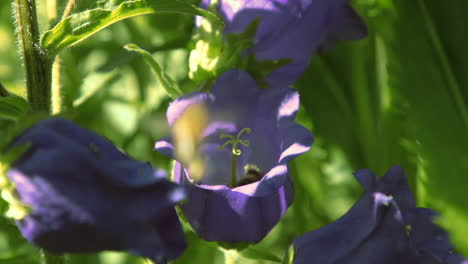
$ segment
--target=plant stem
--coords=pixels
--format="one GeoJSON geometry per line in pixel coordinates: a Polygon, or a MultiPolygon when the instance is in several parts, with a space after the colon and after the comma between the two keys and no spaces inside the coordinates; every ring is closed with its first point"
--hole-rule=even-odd
{"type": "MultiPolygon", "coordinates": [[[[51,104],[52,102],[51,108],[52,114],[57,114],[62,111],[62,107],[61,102],[62,102],[61,87],[61,61],[59,56],[56,56],[52,66],[51,97],[51,104]]],[[[57,4],[57,0],[47,0],[47,6],[48,22],[50,28],[57,22],[58,12],[57,4]]]]}
{"type": "Polygon", "coordinates": [[[61,60],[59,56],[56,56],[56,57],[53,64],[52,71],[52,80],[51,87],[52,91],[51,95],[52,99],[52,113],[55,114],[61,113],[63,109],[64,97],[63,99],[61,80],[61,60]]]}
{"type": "MultiPolygon", "coordinates": [[[[52,113],[55,114],[62,112],[65,106],[65,103],[62,84],[61,82],[62,78],[62,60],[57,55],[53,63],[52,70],[52,85],[51,83],[52,93],[51,95],[52,99],[52,113]]],[[[62,15],[62,20],[68,17],[72,12],[75,5],[76,0],[69,0],[62,15]]],[[[55,8],[55,10],[50,10],[52,14],[57,15],[57,7],[56,3],[55,5],[51,5],[51,8],[55,8]]],[[[53,0],[50,2],[57,2],[53,0]]],[[[49,19],[52,20],[52,17],[49,19]]]]}
{"type": "Polygon", "coordinates": [[[39,32],[36,11],[36,5],[35,0],[14,0],[14,7],[17,26],[18,38],[21,52],[22,52],[25,71],[28,99],[32,109],[37,110],[50,112],[51,90],[51,80],[52,60],[41,47],[39,40],[39,32]]]}
{"type": "Polygon", "coordinates": [[[236,164],[237,154],[236,156],[233,152],[232,154],[231,163],[231,180],[230,187],[233,188],[236,186],[237,179],[236,174],[237,165],[236,164]]]}
{"type": "Polygon", "coordinates": [[[68,1],[63,14],[62,16],[62,20],[69,16],[72,12],[75,5],[76,0],[70,0],[68,1]]]}
{"type": "Polygon", "coordinates": [[[65,257],[62,255],[58,255],[46,252],[47,251],[43,251],[43,264],[64,264],[65,262],[65,257]]]}
{"type": "Polygon", "coordinates": [[[53,26],[57,21],[57,0],[47,0],[46,3],[47,8],[48,24],[49,28],[53,26]]]}

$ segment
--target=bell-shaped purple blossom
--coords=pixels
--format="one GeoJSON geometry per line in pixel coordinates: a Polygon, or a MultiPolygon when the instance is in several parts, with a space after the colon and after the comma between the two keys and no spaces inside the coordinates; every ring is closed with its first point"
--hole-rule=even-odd
{"type": "Polygon", "coordinates": [[[432,221],[436,214],[430,209],[416,207],[403,170],[398,166],[394,166],[380,180],[369,170],[361,170],[355,173],[356,177],[366,190],[363,196],[344,216],[332,223],[317,230],[302,235],[296,238],[293,243],[295,264],[315,263],[328,264],[435,264],[466,264],[461,256],[453,253],[447,234],[432,221]]]}
{"type": "MultiPolygon", "coordinates": [[[[258,17],[260,22],[253,46],[249,52],[254,53],[258,61],[269,60],[292,59],[290,63],[272,72],[265,80],[271,85],[288,85],[297,80],[306,69],[311,58],[317,50],[329,49],[336,41],[361,39],[367,35],[367,28],[362,20],[348,4],[349,0],[218,0],[217,9],[225,21],[225,33],[241,33],[258,17]]],[[[213,1],[203,0],[202,7],[207,8],[213,1]]]]}
{"type": "Polygon", "coordinates": [[[180,223],[173,206],[185,198],[186,194],[183,188],[167,180],[163,171],[152,168],[150,164],[136,161],[121,152],[110,142],[70,121],[60,118],[55,118],[42,121],[24,132],[14,140],[11,146],[29,143],[30,147],[12,165],[6,176],[15,184],[20,200],[32,209],[26,217],[16,222],[25,239],[48,251],[58,253],[88,253],[106,250],[122,250],[158,261],[165,259],[173,259],[181,255],[186,246],[184,235],[180,223]]]}
{"type": "MultiPolygon", "coordinates": [[[[184,96],[171,103],[167,112],[168,123],[172,127],[189,107],[200,103],[205,105],[209,116],[200,147],[200,155],[205,165],[205,172],[199,181],[194,179],[186,165],[178,159],[174,169],[175,181],[187,185],[189,190],[188,199],[181,207],[191,225],[201,238],[212,241],[256,243],[260,241],[278,222],[293,200],[293,189],[287,165],[290,160],[308,150],[313,142],[313,136],[308,130],[294,122],[295,116],[299,106],[298,92],[291,88],[260,90],[253,79],[245,72],[234,69],[226,72],[220,76],[210,93],[195,92],[184,96]],[[233,172],[236,180],[232,180],[233,172]]],[[[156,142],[156,149],[172,158],[176,158],[174,141],[171,137],[156,142]]]]}

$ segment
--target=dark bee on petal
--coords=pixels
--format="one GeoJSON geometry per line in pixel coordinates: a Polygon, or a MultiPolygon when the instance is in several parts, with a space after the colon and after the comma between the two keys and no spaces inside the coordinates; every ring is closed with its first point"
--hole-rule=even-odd
{"type": "Polygon", "coordinates": [[[235,186],[236,187],[253,183],[262,179],[265,174],[265,172],[261,171],[258,167],[254,165],[249,164],[244,167],[245,175],[245,176],[238,181],[235,186]]]}

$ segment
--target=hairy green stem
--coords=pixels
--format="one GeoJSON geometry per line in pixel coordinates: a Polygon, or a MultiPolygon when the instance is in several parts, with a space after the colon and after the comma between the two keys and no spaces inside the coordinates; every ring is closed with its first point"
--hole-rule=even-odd
{"type": "Polygon", "coordinates": [[[69,16],[72,12],[75,5],[76,0],[70,0],[68,1],[63,14],[62,16],[62,20],[69,16]]]}
{"type": "MultiPolygon", "coordinates": [[[[62,106],[61,101],[62,103],[61,84],[61,61],[59,56],[56,56],[52,66],[51,97],[51,104],[52,102],[51,108],[52,114],[56,114],[62,112],[62,106]]],[[[58,12],[57,4],[57,0],[47,0],[47,10],[49,27],[51,27],[57,22],[58,12]]]]}
{"type": "Polygon", "coordinates": [[[64,264],[65,262],[65,257],[62,255],[60,255],[49,253],[45,251],[43,251],[43,264],[64,264]]]}
{"type": "Polygon", "coordinates": [[[62,75],[61,66],[61,60],[59,56],[56,56],[56,57],[53,64],[52,71],[52,80],[51,87],[52,91],[51,95],[52,105],[52,113],[55,114],[62,112],[63,108],[64,100],[62,92],[61,73],[62,75]]]}
{"type": "Polygon", "coordinates": [[[23,58],[28,96],[28,100],[33,110],[37,110],[50,112],[51,90],[51,82],[52,60],[41,47],[39,40],[39,32],[36,11],[36,5],[35,0],[14,0],[14,7],[17,26],[18,39],[23,58]]]}
{"type": "MultiPolygon", "coordinates": [[[[52,92],[51,96],[52,100],[52,113],[57,114],[63,111],[66,106],[65,104],[65,100],[63,92],[63,88],[61,80],[62,80],[62,60],[57,55],[53,63],[52,72],[52,82],[51,86],[52,92]]],[[[69,0],[66,6],[61,18],[62,20],[70,16],[74,8],[76,0],[69,0]]],[[[57,7],[56,3],[55,5],[51,5],[51,8],[55,8],[55,10],[50,10],[52,14],[57,15],[57,7]]],[[[57,2],[53,0],[50,2],[57,2]]]]}

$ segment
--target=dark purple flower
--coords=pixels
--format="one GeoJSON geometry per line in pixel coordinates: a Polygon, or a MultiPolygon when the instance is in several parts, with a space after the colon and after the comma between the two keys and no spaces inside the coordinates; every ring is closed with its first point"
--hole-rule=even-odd
{"type": "Polygon", "coordinates": [[[463,258],[457,254],[451,253],[453,249],[446,233],[432,222],[436,212],[429,209],[416,207],[403,170],[398,166],[394,166],[380,180],[369,170],[361,170],[355,173],[356,177],[366,190],[362,198],[342,217],[336,221],[324,227],[297,237],[293,243],[295,253],[294,264],[312,263],[331,264],[437,264],[447,263],[452,264],[463,264],[463,258]]]}
{"type": "Polygon", "coordinates": [[[30,142],[31,146],[12,166],[7,175],[15,185],[21,201],[32,208],[31,213],[16,223],[25,238],[45,250],[58,253],[85,253],[106,250],[120,250],[147,257],[156,261],[166,258],[173,259],[181,255],[186,246],[185,238],[173,206],[178,202],[185,198],[185,190],[166,179],[163,171],[153,169],[149,163],[141,163],[122,153],[107,140],[65,119],[53,118],[41,122],[27,130],[14,141],[13,145],[30,142]]]}
{"type": "MultiPolygon", "coordinates": [[[[206,240],[230,242],[258,242],[275,226],[292,202],[293,198],[293,190],[287,167],[288,161],[310,149],[314,137],[308,130],[294,122],[295,116],[299,106],[298,92],[290,88],[262,90],[258,89],[254,80],[245,72],[238,70],[230,70],[219,77],[210,94],[198,92],[186,95],[171,103],[167,112],[168,123],[173,126],[189,107],[201,103],[205,105],[209,114],[207,127],[204,132],[200,152],[203,161],[206,165],[205,173],[199,182],[193,179],[187,166],[178,160],[174,170],[176,182],[188,185],[189,189],[188,202],[181,206],[187,218],[199,236],[206,240]],[[227,140],[233,143],[237,142],[237,148],[226,144],[227,140]],[[236,180],[232,181],[233,167],[235,171],[236,180]],[[233,153],[240,151],[238,156],[233,153]],[[239,141],[232,142],[237,137],[239,141]]],[[[170,157],[175,158],[172,139],[164,139],[156,143],[156,149],[170,157]]]]}
{"type": "MultiPolygon", "coordinates": [[[[257,18],[261,19],[251,52],[255,54],[258,61],[269,60],[292,59],[292,62],[276,70],[265,78],[270,85],[288,85],[297,80],[306,69],[310,59],[317,50],[326,49],[338,41],[359,39],[367,36],[367,28],[362,20],[348,4],[349,0],[218,0],[217,9],[225,20],[225,33],[241,33],[257,18]]],[[[212,1],[204,0],[201,7],[207,8],[212,1]]]]}

